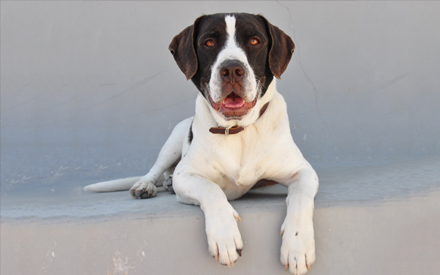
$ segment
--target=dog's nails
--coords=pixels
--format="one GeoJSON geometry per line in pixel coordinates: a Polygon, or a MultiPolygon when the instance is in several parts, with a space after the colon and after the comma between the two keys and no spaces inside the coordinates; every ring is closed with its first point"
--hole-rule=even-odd
{"type": "Polygon", "coordinates": [[[219,255],[217,255],[219,254],[215,255],[215,259],[217,263],[219,260],[219,255]]]}
{"type": "Polygon", "coordinates": [[[237,252],[241,258],[242,255],[242,250],[244,249],[237,249],[237,252]]]}
{"type": "Polygon", "coordinates": [[[307,270],[310,271],[310,266],[307,261],[307,255],[303,255],[305,256],[305,261],[307,270]]]}
{"type": "Polygon", "coordinates": [[[286,264],[284,266],[286,272],[288,270],[288,266],[290,265],[286,264]]]}
{"type": "Polygon", "coordinates": [[[229,262],[228,263],[227,265],[230,270],[231,266],[229,262]]]}
{"type": "Polygon", "coordinates": [[[233,215],[236,221],[241,221],[241,218],[238,213],[235,212],[233,215]]]}
{"type": "Polygon", "coordinates": [[[284,229],[282,229],[280,233],[280,235],[281,237],[284,233],[284,229]]]}

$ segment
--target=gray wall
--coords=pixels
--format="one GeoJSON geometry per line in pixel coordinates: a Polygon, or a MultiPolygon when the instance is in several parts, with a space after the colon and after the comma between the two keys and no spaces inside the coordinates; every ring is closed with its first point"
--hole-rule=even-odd
{"type": "Polygon", "coordinates": [[[174,125],[183,118],[193,115],[195,98],[198,92],[179,70],[167,49],[171,38],[203,14],[234,11],[260,13],[291,36],[296,44],[294,57],[278,85],[287,102],[294,139],[307,158],[315,165],[356,161],[380,161],[392,159],[427,157],[440,154],[440,111],[438,107],[440,100],[440,2],[211,2],[150,2],[51,1],[37,2],[2,2],[1,7],[1,176],[3,194],[20,190],[25,186],[35,186],[46,192],[55,192],[53,186],[78,186],[95,181],[145,173],[153,163],[160,148],[174,125]]]}

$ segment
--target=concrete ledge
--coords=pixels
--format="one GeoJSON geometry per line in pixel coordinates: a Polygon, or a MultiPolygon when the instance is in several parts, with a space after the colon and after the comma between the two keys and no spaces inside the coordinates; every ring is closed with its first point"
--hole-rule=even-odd
{"type": "MultiPolygon", "coordinates": [[[[148,200],[134,200],[125,192],[102,194],[83,194],[34,198],[8,197],[2,199],[1,250],[1,274],[169,274],[173,273],[188,274],[287,274],[279,261],[279,250],[281,243],[279,232],[285,213],[283,189],[266,189],[270,194],[253,193],[231,203],[243,219],[239,226],[245,244],[242,256],[232,269],[222,266],[208,255],[203,214],[199,207],[179,204],[170,193],[161,192],[157,198],[148,200]]],[[[437,274],[440,269],[440,238],[438,232],[440,225],[440,160],[424,160],[368,165],[350,165],[335,167],[316,167],[321,180],[320,192],[316,199],[315,225],[317,260],[309,274],[437,274]],[[387,187],[379,188],[385,178],[387,187]],[[348,200],[351,193],[354,200],[348,200]],[[381,189],[383,196],[377,194],[381,189]]]]}

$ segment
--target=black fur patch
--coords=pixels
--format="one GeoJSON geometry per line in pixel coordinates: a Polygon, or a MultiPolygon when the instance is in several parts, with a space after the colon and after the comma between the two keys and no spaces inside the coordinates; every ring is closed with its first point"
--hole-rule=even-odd
{"type": "Polygon", "coordinates": [[[189,144],[191,144],[194,137],[192,129],[192,122],[189,130],[188,140],[189,144]]]}

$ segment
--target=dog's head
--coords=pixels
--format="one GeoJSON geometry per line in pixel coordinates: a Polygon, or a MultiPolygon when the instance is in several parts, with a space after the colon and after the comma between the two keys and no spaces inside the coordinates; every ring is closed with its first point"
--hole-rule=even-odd
{"type": "Polygon", "coordinates": [[[265,94],[274,77],[279,78],[286,69],[294,50],[294,44],[290,37],[278,28],[269,23],[263,16],[239,13],[237,14],[222,14],[206,15],[199,18],[190,26],[185,29],[173,39],[169,47],[179,67],[188,79],[191,79],[208,102],[212,112],[223,121],[239,121],[248,116],[258,117],[259,108],[253,108],[260,105],[259,101],[265,94]]]}

